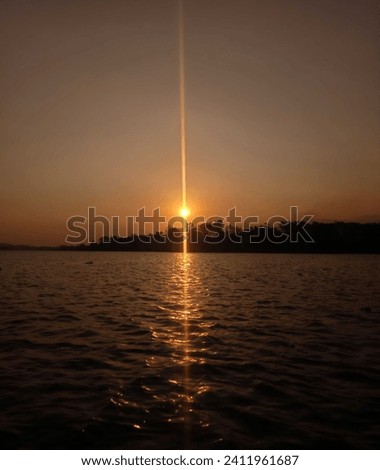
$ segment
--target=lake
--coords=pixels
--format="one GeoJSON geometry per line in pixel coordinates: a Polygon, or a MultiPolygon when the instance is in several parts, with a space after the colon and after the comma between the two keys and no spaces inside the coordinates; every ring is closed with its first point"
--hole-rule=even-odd
{"type": "Polygon", "coordinates": [[[122,253],[3,251],[0,255],[1,330],[0,415],[0,437],[3,448],[50,449],[306,449],[377,449],[380,436],[380,255],[230,254],[194,253],[122,253]]]}

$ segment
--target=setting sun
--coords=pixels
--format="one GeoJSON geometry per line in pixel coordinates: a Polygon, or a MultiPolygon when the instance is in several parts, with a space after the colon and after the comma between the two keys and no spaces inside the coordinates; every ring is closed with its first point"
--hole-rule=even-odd
{"type": "Polygon", "coordinates": [[[189,208],[185,207],[182,207],[180,210],[180,216],[184,218],[187,218],[189,216],[190,212],[189,208]]]}

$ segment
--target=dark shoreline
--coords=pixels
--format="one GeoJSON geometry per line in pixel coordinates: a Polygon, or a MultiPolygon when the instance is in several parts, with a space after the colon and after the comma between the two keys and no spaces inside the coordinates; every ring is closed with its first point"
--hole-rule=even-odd
{"type": "MultiPolygon", "coordinates": [[[[145,249],[114,249],[96,246],[86,245],[82,247],[58,246],[51,247],[39,246],[21,246],[14,245],[5,248],[0,245],[0,251],[19,251],[70,252],[87,252],[91,253],[98,252],[114,252],[133,253],[137,252],[146,253],[183,253],[183,249],[155,249],[154,247],[145,249]]],[[[316,249],[312,250],[300,249],[286,250],[282,249],[274,250],[267,250],[263,249],[249,250],[242,249],[233,251],[234,250],[187,250],[187,253],[204,253],[227,254],[284,254],[334,255],[354,254],[359,255],[380,255],[380,248],[375,250],[318,250],[316,249]]]]}
{"type": "MultiPolygon", "coordinates": [[[[194,227],[190,223],[186,230],[187,244],[187,251],[201,253],[295,253],[320,254],[380,254],[380,223],[368,223],[364,224],[348,222],[323,223],[315,222],[309,224],[294,222],[277,226],[255,226],[245,230],[239,227],[225,226],[222,219],[209,224],[204,224],[194,227]]],[[[166,231],[147,235],[111,236],[103,236],[97,242],[54,246],[34,246],[22,244],[0,243],[0,250],[90,251],[157,252],[183,252],[184,235],[182,231],[173,227],[168,227],[166,231]]]]}

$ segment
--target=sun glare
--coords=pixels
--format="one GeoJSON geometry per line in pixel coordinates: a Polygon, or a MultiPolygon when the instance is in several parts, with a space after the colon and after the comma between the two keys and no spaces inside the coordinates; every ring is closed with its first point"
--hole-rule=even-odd
{"type": "Polygon", "coordinates": [[[189,216],[190,212],[190,210],[186,207],[182,207],[180,210],[180,216],[184,218],[187,218],[189,216]]]}

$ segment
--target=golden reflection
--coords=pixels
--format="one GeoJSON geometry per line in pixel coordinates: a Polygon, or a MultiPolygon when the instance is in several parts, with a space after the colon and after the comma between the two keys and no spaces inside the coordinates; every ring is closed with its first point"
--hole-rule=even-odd
{"type": "Polygon", "coordinates": [[[172,318],[179,324],[180,328],[170,341],[174,351],[173,360],[182,367],[182,376],[172,378],[173,383],[180,385],[180,391],[175,398],[177,407],[181,412],[184,428],[184,446],[187,448],[191,447],[191,424],[195,421],[205,428],[209,424],[201,417],[194,416],[194,408],[200,395],[208,390],[208,386],[197,378],[192,376],[192,371],[196,370],[198,366],[206,363],[203,354],[204,350],[202,346],[203,340],[208,334],[209,323],[203,321],[202,302],[204,292],[197,268],[194,264],[196,259],[192,254],[187,252],[187,243],[185,240],[183,253],[176,256],[176,267],[173,271],[173,281],[179,284],[182,298],[180,304],[180,308],[173,311],[172,318]]]}
{"type": "Polygon", "coordinates": [[[183,249],[183,313],[182,317],[183,321],[184,346],[183,351],[183,386],[184,392],[183,396],[184,404],[184,434],[185,448],[191,448],[190,442],[191,438],[190,419],[187,419],[192,410],[191,409],[191,404],[193,399],[190,381],[190,370],[189,366],[190,362],[190,348],[189,325],[190,307],[191,305],[189,295],[189,284],[190,280],[189,275],[189,255],[187,252],[187,239],[185,239],[183,249]]]}
{"type": "Polygon", "coordinates": [[[203,370],[208,353],[207,339],[212,322],[205,319],[203,310],[204,300],[207,296],[207,290],[200,277],[200,268],[197,256],[185,250],[181,253],[173,253],[173,263],[166,284],[166,290],[160,305],[156,306],[157,315],[155,321],[150,324],[153,339],[169,348],[168,354],[161,356],[151,356],[145,361],[149,368],[159,370],[161,377],[165,377],[167,384],[167,390],[162,389],[154,393],[155,399],[160,402],[169,401],[173,409],[173,413],[166,421],[179,426],[183,429],[184,446],[191,449],[192,435],[192,426],[208,427],[209,423],[201,410],[199,403],[202,394],[209,390],[209,386],[204,380],[203,370]]]}

